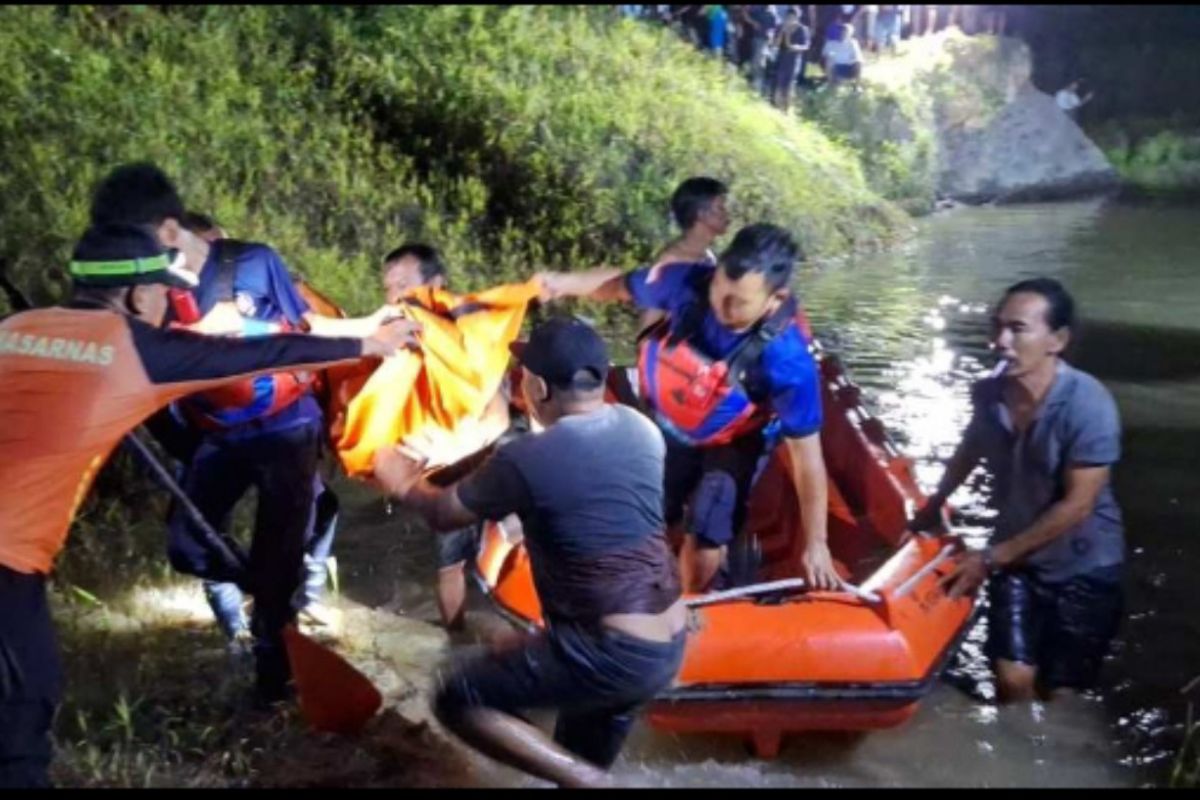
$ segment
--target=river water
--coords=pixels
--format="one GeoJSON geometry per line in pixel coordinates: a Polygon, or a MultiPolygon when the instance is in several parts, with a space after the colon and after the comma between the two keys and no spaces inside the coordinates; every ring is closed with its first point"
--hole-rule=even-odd
{"type": "MultiPolygon", "coordinates": [[[[986,347],[989,307],[1008,284],[1040,274],[1061,279],[1076,297],[1083,322],[1068,358],[1107,384],[1122,410],[1124,457],[1115,472],[1116,494],[1125,514],[1128,536],[1127,615],[1096,693],[1046,705],[998,708],[981,651],[986,622],[977,624],[940,686],[925,700],[916,716],[900,728],[858,736],[822,734],[792,737],[776,761],[755,761],[736,738],[667,735],[639,724],[613,771],[619,782],[645,786],[963,786],[1142,786],[1164,784],[1182,729],[1186,699],[1179,690],[1200,671],[1199,596],[1189,589],[1200,566],[1200,547],[1185,538],[1195,534],[1200,502],[1191,468],[1200,444],[1200,283],[1194,272],[1200,256],[1195,212],[1188,209],[1137,208],[1093,202],[957,209],[921,221],[911,242],[890,252],[807,267],[798,285],[818,335],[828,349],[838,352],[903,451],[915,459],[923,487],[932,489],[967,420],[969,384],[991,365],[986,347]]],[[[357,600],[420,618],[436,618],[432,597],[432,549],[426,535],[395,540],[405,571],[358,583],[352,552],[341,555],[357,600]]],[[[975,539],[986,535],[988,481],[978,472],[951,500],[962,513],[962,531],[975,539]]],[[[348,531],[369,516],[378,527],[379,504],[352,510],[343,527],[348,531]]],[[[493,777],[508,786],[537,784],[505,769],[493,777]]],[[[475,597],[471,619],[486,626],[487,606],[475,597]]]]}

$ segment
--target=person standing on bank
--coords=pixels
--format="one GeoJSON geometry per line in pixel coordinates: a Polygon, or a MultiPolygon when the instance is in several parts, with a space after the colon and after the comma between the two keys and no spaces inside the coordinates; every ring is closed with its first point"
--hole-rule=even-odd
{"type": "MultiPolygon", "coordinates": [[[[178,403],[189,424],[202,433],[183,476],[182,488],[214,529],[224,530],[238,501],[253,487],[258,490],[254,529],[250,550],[250,577],[224,575],[203,543],[204,534],[178,504],[168,522],[168,560],[177,571],[206,579],[206,592],[229,639],[245,639],[242,583],[256,586],[249,628],[255,662],[257,691],[262,702],[275,702],[289,696],[290,669],[282,640],[283,627],[296,618],[297,606],[304,602],[303,544],[313,539],[320,447],[325,435],[321,409],[311,389],[312,374],[301,370],[280,372],[191,394],[178,403]]],[[[198,281],[192,292],[198,322],[180,318],[201,333],[249,338],[287,331],[304,331],[313,337],[367,337],[396,312],[384,305],[371,316],[352,319],[328,317],[315,313],[300,294],[281,256],[267,244],[219,239],[212,243],[182,227],[184,210],[176,207],[177,197],[154,193],[166,179],[156,167],[143,164],[117,168],[99,187],[91,209],[91,223],[145,226],[165,218],[184,231],[189,267],[198,270],[198,281]],[[143,198],[150,196],[163,201],[156,207],[143,198]]]]}
{"type": "Polygon", "coordinates": [[[535,586],[547,623],[545,632],[463,664],[443,680],[434,704],[439,719],[466,741],[492,757],[563,786],[605,786],[606,770],[615,760],[641,706],[672,683],[682,660],[687,621],[676,564],[666,540],[662,512],[664,439],[652,422],[630,407],[604,402],[604,389],[609,360],[605,344],[591,327],[576,319],[553,318],[534,328],[527,344],[511,346],[523,368],[521,388],[531,414],[545,429],[505,443],[473,475],[442,489],[421,479],[421,464],[388,447],[376,452],[375,478],[384,491],[420,513],[437,532],[516,514],[521,518],[535,586]],[[515,713],[532,708],[559,709],[553,743],[515,713]]]}
{"type": "Polygon", "coordinates": [[[1074,368],[1062,358],[1074,325],[1074,303],[1068,292],[1054,279],[1040,278],[1015,283],[1004,294],[994,314],[993,344],[1006,364],[1003,374],[978,381],[972,389],[973,415],[936,491],[910,524],[915,531],[936,527],[945,501],[983,458],[995,482],[992,496],[998,512],[992,545],[983,550],[966,553],[943,583],[952,597],[970,593],[987,581],[990,602],[987,651],[996,673],[998,693],[1002,701],[1018,701],[1092,687],[1120,619],[1122,606],[1121,581],[1125,551],[1122,517],[1111,487],[1111,469],[1120,457],[1120,424],[1117,406],[1108,390],[1096,378],[1074,368]]]}
{"type": "Polygon", "coordinates": [[[808,28],[802,24],[798,10],[794,8],[787,12],[784,23],[777,33],[777,48],[778,56],[774,81],[774,105],[786,113],[790,107],[791,95],[799,74],[804,70],[806,53],[811,43],[808,28]]]}
{"type": "MultiPolygon", "coordinates": [[[[95,196],[101,201],[131,173],[137,175],[136,192],[123,197],[123,205],[141,224],[94,222],[76,245],[71,262],[72,292],[64,306],[23,311],[0,319],[0,416],[10,423],[0,439],[0,615],[0,789],[48,786],[51,755],[50,727],[62,694],[63,677],[45,581],[65,544],[71,521],[103,464],[127,433],[173,399],[236,379],[285,368],[314,369],[357,361],[365,356],[385,356],[413,341],[414,324],[404,321],[388,325],[366,338],[325,339],[295,334],[239,340],[161,329],[168,308],[167,289],[194,287],[199,266],[190,233],[178,223],[184,209],[172,182],[151,164],[121,167],[102,182],[95,196]]],[[[300,574],[301,545],[298,541],[287,555],[293,573],[300,574]]],[[[228,563],[228,575],[238,575],[241,565],[228,563]]]]}
{"type": "MultiPolygon", "coordinates": [[[[333,609],[323,603],[322,599],[329,577],[333,543],[336,534],[340,505],[338,496],[316,472],[312,478],[313,506],[305,537],[303,598],[299,602],[299,619],[309,624],[329,627],[335,618],[333,609]]],[[[251,652],[253,641],[244,608],[246,598],[235,583],[204,580],[205,596],[223,633],[229,638],[232,652],[240,656],[251,652]]],[[[187,481],[187,465],[192,464],[196,451],[206,439],[206,429],[189,423],[188,415],[182,411],[178,402],[154,416],[147,427],[158,434],[166,424],[183,429],[181,434],[189,440],[190,447],[184,452],[172,452],[182,465],[180,483],[187,481]]],[[[208,215],[188,210],[180,221],[183,227],[218,250],[224,241],[234,248],[246,248],[247,244],[231,240],[223,226],[208,215]]],[[[174,502],[167,518],[177,525],[188,516],[174,502]]],[[[206,259],[205,263],[212,267],[211,261],[206,259]]]]}

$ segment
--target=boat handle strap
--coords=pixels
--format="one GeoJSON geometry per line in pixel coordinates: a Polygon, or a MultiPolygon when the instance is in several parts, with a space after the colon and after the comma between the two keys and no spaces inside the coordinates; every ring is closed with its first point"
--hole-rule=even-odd
{"type": "MultiPolygon", "coordinates": [[[[690,608],[702,607],[734,599],[791,590],[801,590],[809,587],[808,582],[802,578],[792,578],[755,584],[703,595],[686,601],[686,605],[690,608]]],[[[864,590],[843,580],[839,580],[841,590],[869,603],[879,602],[879,595],[864,590]]]]}

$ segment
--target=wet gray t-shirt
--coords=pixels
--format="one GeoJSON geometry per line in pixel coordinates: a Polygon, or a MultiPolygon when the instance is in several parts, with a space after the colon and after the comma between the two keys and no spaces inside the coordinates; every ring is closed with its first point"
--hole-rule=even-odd
{"type": "Polygon", "coordinates": [[[550,619],[586,621],[617,613],[660,613],[679,597],[678,569],[665,538],[662,511],[665,443],[661,432],[649,419],[629,407],[613,404],[589,413],[563,417],[543,432],[519,437],[499,448],[490,460],[457,486],[461,503],[481,519],[499,519],[513,512],[521,517],[537,592],[550,619]]]}
{"type": "MultiPolygon", "coordinates": [[[[973,415],[963,440],[973,454],[984,459],[994,479],[993,503],[998,513],[993,541],[1002,542],[1022,532],[1065,495],[1066,470],[1072,466],[1114,465],[1120,458],[1120,424],[1117,406],[1111,394],[1098,380],[1060,360],[1055,380],[1034,420],[1022,436],[1015,435],[1010,414],[1002,399],[1003,378],[985,379],[972,386],[973,415]]],[[[1105,567],[1123,563],[1125,551],[1122,518],[1109,481],[1100,492],[1090,517],[1023,559],[1043,581],[1058,582],[1105,567]]]]}

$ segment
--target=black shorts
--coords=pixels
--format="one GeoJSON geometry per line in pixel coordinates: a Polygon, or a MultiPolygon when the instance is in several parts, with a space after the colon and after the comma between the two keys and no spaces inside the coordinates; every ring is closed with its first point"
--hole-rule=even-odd
{"type": "Polygon", "coordinates": [[[664,480],[664,518],[669,526],[682,520],[685,503],[689,509],[685,525],[687,532],[696,536],[698,544],[705,548],[718,548],[731,542],[744,521],[750,488],[765,446],[762,433],[752,433],[723,446],[700,448],[687,446],[668,438],[664,480]]]}
{"type": "Polygon", "coordinates": [[[480,535],[480,526],[475,524],[452,531],[437,534],[437,566],[439,570],[449,568],[465,562],[472,562],[477,555],[480,535]]]}
{"type": "Polygon", "coordinates": [[[461,712],[471,708],[488,708],[511,714],[528,709],[558,709],[554,739],[559,745],[605,769],[615,761],[640,708],[658,693],[671,685],[682,661],[686,634],[683,630],[671,642],[657,643],[635,638],[610,629],[559,624],[551,634],[541,634],[522,647],[500,654],[489,654],[472,659],[444,676],[434,704],[438,715],[443,721],[451,721],[461,712]]]}
{"type": "Polygon", "coordinates": [[[847,80],[855,80],[861,77],[861,63],[853,64],[838,64],[834,65],[834,77],[847,80]]]}
{"type": "Polygon", "coordinates": [[[1044,583],[1026,571],[1003,572],[993,577],[988,586],[989,607],[987,654],[992,659],[1002,659],[1038,667],[1038,684],[1047,689],[1062,688],[1085,689],[1094,685],[1103,659],[1119,625],[1123,604],[1120,580],[1122,569],[1118,566],[1103,568],[1060,583],[1044,583]]]}

